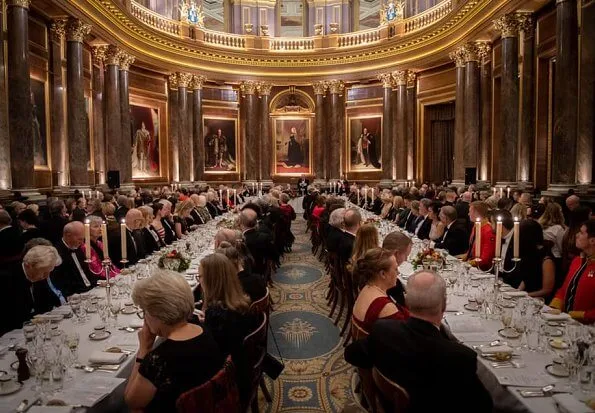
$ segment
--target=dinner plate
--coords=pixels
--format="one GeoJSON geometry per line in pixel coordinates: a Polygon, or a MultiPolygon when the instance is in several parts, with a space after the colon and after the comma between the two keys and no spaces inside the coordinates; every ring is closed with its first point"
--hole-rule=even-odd
{"type": "Polygon", "coordinates": [[[550,364],[545,367],[546,371],[550,374],[556,377],[569,377],[569,373],[567,369],[563,366],[555,364],[550,364]]]}
{"type": "Polygon", "coordinates": [[[570,346],[569,345],[567,342],[560,340],[553,339],[549,340],[549,345],[554,348],[557,349],[566,349],[570,346]]]}
{"type": "Polygon", "coordinates": [[[546,330],[546,335],[550,337],[560,337],[564,335],[564,333],[561,329],[555,328],[550,328],[546,330]]]}
{"type": "Polygon", "coordinates": [[[468,303],[464,305],[464,308],[469,311],[477,311],[479,310],[479,306],[477,305],[473,305],[469,303],[468,303]]]}
{"type": "Polygon", "coordinates": [[[138,312],[138,310],[136,307],[132,306],[125,306],[121,311],[122,314],[134,314],[138,312]]]}
{"type": "Polygon", "coordinates": [[[104,331],[99,331],[90,333],[89,336],[90,339],[96,341],[100,341],[108,338],[109,336],[110,338],[111,332],[106,330],[104,331]]]}
{"type": "Polygon", "coordinates": [[[185,271],[186,275],[197,275],[199,273],[198,269],[189,269],[185,271]]]}
{"type": "Polygon", "coordinates": [[[512,339],[517,338],[521,336],[521,333],[520,333],[514,329],[509,327],[510,328],[504,328],[499,330],[497,333],[503,337],[512,339]]]}
{"type": "Polygon", "coordinates": [[[20,390],[23,386],[23,383],[11,380],[11,381],[4,382],[0,387],[0,395],[7,395],[15,393],[20,390]]]}

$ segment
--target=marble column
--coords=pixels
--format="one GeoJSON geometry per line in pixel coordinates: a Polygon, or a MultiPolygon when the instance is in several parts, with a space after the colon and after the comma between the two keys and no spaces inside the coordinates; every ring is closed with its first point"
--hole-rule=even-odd
{"type": "Polygon", "coordinates": [[[131,157],[134,134],[130,110],[129,93],[129,68],[134,62],[135,58],[127,53],[121,52],[120,57],[119,75],[120,79],[120,99],[121,127],[122,139],[120,145],[120,155],[121,159],[120,174],[121,183],[126,184],[131,184],[132,180],[132,159],[131,157]]]}
{"type": "Polygon", "coordinates": [[[582,1],[581,18],[582,18],[581,31],[580,62],[579,97],[578,120],[577,163],[577,183],[580,185],[591,185],[594,170],[593,159],[594,154],[593,149],[593,142],[595,134],[595,72],[593,69],[595,66],[595,0],[582,1]]]}
{"type": "Polygon", "coordinates": [[[492,83],[492,55],[490,43],[484,42],[484,46],[483,51],[480,47],[480,56],[481,60],[480,73],[481,119],[481,125],[480,148],[478,170],[478,180],[485,182],[491,181],[490,170],[491,137],[492,129],[492,97],[493,92],[492,83]]]}
{"type": "Polygon", "coordinates": [[[340,162],[341,140],[341,121],[344,110],[341,97],[344,91],[344,83],[339,80],[333,80],[328,83],[330,92],[331,102],[330,137],[330,146],[329,161],[328,178],[332,180],[336,180],[340,178],[340,162]]]}
{"type": "Polygon", "coordinates": [[[92,50],[93,65],[92,68],[92,89],[93,111],[93,145],[95,172],[95,183],[103,186],[106,182],[105,143],[104,120],[104,103],[103,99],[104,81],[104,67],[107,49],[107,46],[94,46],[92,50]]]}
{"type": "Polygon", "coordinates": [[[393,77],[391,73],[384,73],[377,76],[382,83],[383,89],[383,114],[381,146],[381,166],[382,170],[381,175],[381,185],[386,186],[392,186],[393,176],[393,137],[392,133],[393,128],[393,124],[391,120],[392,116],[392,99],[393,77]]]}
{"type": "MultiPolygon", "coordinates": [[[[8,104],[7,99],[2,99],[0,102],[0,191],[9,189],[11,185],[11,178],[10,145],[10,139],[8,131],[8,104]]],[[[7,96],[6,72],[5,49],[5,43],[3,40],[0,44],[0,96],[7,96]]],[[[4,22],[5,14],[5,9],[0,7],[0,21],[4,22]]]]}
{"type": "Polygon", "coordinates": [[[66,52],[67,64],[67,96],[68,118],[67,122],[68,134],[68,153],[70,180],[70,186],[87,186],[89,182],[89,174],[90,154],[88,130],[89,123],[85,107],[83,63],[83,38],[90,33],[91,26],[77,19],[70,18],[66,25],[67,48],[66,52]]]}
{"type": "Polygon", "coordinates": [[[315,135],[313,143],[314,157],[314,168],[315,178],[317,181],[321,181],[325,179],[324,162],[326,152],[325,147],[326,137],[325,130],[326,132],[325,100],[324,96],[327,88],[327,83],[320,81],[312,83],[316,101],[315,112],[315,135]]]}
{"type": "Polygon", "coordinates": [[[50,120],[52,143],[52,172],[57,175],[55,184],[59,186],[64,186],[68,185],[69,168],[68,157],[68,140],[65,119],[65,81],[62,68],[63,50],[62,44],[65,36],[67,19],[57,19],[52,22],[50,28],[50,58],[49,62],[50,68],[49,72],[50,88],[50,102],[51,106],[50,115],[50,120]]]}
{"type": "Polygon", "coordinates": [[[107,47],[104,64],[105,69],[104,82],[105,93],[104,96],[105,119],[106,167],[106,171],[119,171],[121,175],[121,146],[122,131],[120,105],[120,78],[119,74],[120,54],[120,50],[116,47],[111,45],[107,47]]]}
{"type": "Polygon", "coordinates": [[[397,88],[395,115],[393,126],[396,130],[395,140],[393,143],[393,149],[396,175],[395,176],[397,183],[405,183],[407,180],[407,90],[408,70],[400,70],[393,73],[394,80],[397,88]]]}
{"type": "Polygon", "coordinates": [[[190,136],[188,133],[188,87],[192,79],[192,75],[188,73],[178,73],[178,130],[178,142],[179,154],[183,154],[179,159],[179,182],[190,182],[191,164],[192,159],[191,152],[191,147],[190,136]]]}
{"type": "Polygon", "coordinates": [[[256,91],[258,84],[254,81],[245,81],[240,84],[241,92],[245,97],[244,101],[246,118],[246,139],[244,143],[245,153],[245,175],[247,181],[256,181],[259,177],[259,163],[258,116],[258,108],[256,104],[256,91]]]}
{"type": "Polygon", "coordinates": [[[407,175],[406,180],[416,180],[416,126],[417,88],[416,73],[409,70],[407,80],[407,100],[406,107],[407,115],[406,113],[407,125],[407,175]]]}
{"type": "Polygon", "coordinates": [[[178,96],[178,77],[175,73],[168,76],[168,105],[169,123],[168,127],[169,135],[169,140],[168,144],[169,152],[169,180],[172,182],[180,182],[179,157],[179,145],[178,96]]]}
{"type": "Polygon", "coordinates": [[[465,172],[463,160],[464,154],[464,148],[465,130],[464,126],[465,106],[465,70],[464,49],[461,47],[450,53],[449,57],[456,62],[456,84],[455,107],[455,126],[453,166],[453,184],[465,184],[465,172]]]}
{"type": "MultiPolygon", "coordinates": [[[[260,180],[271,183],[271,177],[272,161],[271,156],[272,150],[272,138],[270,134],[269,104],[272,84],[260,82],[258,86],[259,99],[260,103],[260,137],[261,141],[260,160],[260,180]]],[[[304,156],[308,156],[305,153],[304,156]]]]}
{"type": "Polygon", "coordinates": [[[204,149],[202,116],[203,112],[202,103],[202,88],[206,78],[200,75],[194,75],[190,85],[193,91],[193,105],[192,128],[193,145],[192,145],[194,176],[194,181],[202,182],[204,178],[204,149]]]}
{"type": "Polygon", "coordinates": [[[6,12],[7,32],[7,65],[8,97],[8,120],[9,128],[12,189],[18,189],[31,188],[35,187],[33,125],[29,62],[29,38],[28,34],[29,0],[8,0],[6,12]]]}
{"type": "Polygon", "coordinates": [[[520,127],[519,134],[519,152],[517,172],[517,179],[519,187],[528,188],[532,186],[533,168],[533,160],[535,125],[535,71],[534,67],[535,51],[534,20],[530,14],[519,14],[519,27],[523,36],[522,51],[523,58],[522,62],[521,77],[520,127]]]}
{"type": "Polygon", "coordinates": [[[501,32],[501,47],[502,53],[501,62],[501,100],[500,104],[501,128],[501,135],[500,152],[497,181],[498,185],[516,185],[517,177],[519,116],[519,94],[518,61],[519,45],[518,34],[519,20],[517,14],[507,14],[494,22],[496,29],[501,32]]]}
{"type": "Polygon", "coordinates": [[[465,88],[464,95],[465,99],[464,112],[464,129],[463,152],[463,165],[465,169],[478,167],[477,166],[480,130],[480,86],[479,57],[478,48],[475,42],[469,42],[463,46],[463,53],[465,64],[465,88]]]}

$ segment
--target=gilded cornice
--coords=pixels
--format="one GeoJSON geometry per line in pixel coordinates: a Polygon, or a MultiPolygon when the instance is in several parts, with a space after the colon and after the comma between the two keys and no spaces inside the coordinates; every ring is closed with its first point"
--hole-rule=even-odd
{"type": "Polygon", "coordinates": [[[388,88],[392,89],[393,85],[393,77],[391,73],[384,73],[377,75],[378,80],[382,81],[383,88],[388,88]]]}
{"type": "Polygon", "coordinates": [[[120,70],[128,71],[130,67],[134,62],[135,61],[135,57],[129,54],[124,52],[120,52],[119,62],[120,66],[120,70]]]}
{"type": "Polygon", "coordinates": [[[501,37],[504,38],[515,37],[518,35],[520,19],[518,13],[511,13],[502,16],[498,19],[493,21],[495,29],[501,32],[501,37]]]}
{"type": "Polygon", "coordinates": [[[178,83],[178,87],[181,88],[188,88],[192,80],[193,75],[189,73],[177,73],[178,83]]]}
{"type": "Polygon", "coordinates": [[[120,58],[121,50],[117,47],[113,45],[109,45],[107,48],[105,56],[105,62],[104,60],[105,65],[114,65],[118,66],[120,63],[120,58]]]}
{"type": "Polygon", "coordinates": [[[331,94],[342,94],[345,86],[343,81],[339,80],[330,80],[332,81],[328,81],[328,88],[331,94]]]}
{"type": "Polygon", "coordinates": [[[240,90],[242,95],[252,95],[256,93],[258,85],[258,81],[245,81],[240,84],[240,90]]]}
{"type": "Polygon", "coordinates": [[[270,96],[271,91],[273,86],[271,83],[263,82],[259,82],[257,86],[257,90],[260,96],[270,96]]]}
{"type": "Polygon", "coordinates": [[[7,2],[7,6],[12,6],[21,7],[27,9],[29,9],[30,4],[31,0],[8,0],[7,2]]]}
{"type": "Polygon", "coordinates": [[[178,81],[178,75],[177,73],[173,73],[168,76],[168,85],[170,89],[177,89],[178,87],[179,82],[178,81]]]}
{"type": "Polygon", "coordinates": [[[84,37],[91,32],[91,25],[85,23],[78,19],[70,18],[66,24],[66,33],[67,41],[72,41],[81,43],[84,41],[84,37]]]}
{"type": "Polygon", "coordinates": [[[50,27],[50,31],[52,39],[53,40],[57,42],[61,42],[65,35],[66,31],[66,27],[67,19],[57,19],[53,20],[50,27]]]}
{"type": "Polygon", "coordinates": [[[417,74],[416,73],[412,71],[408,71],[407,78],[407,88],[411,88],[416,87],[417,74]]]}
{"type": "Polygon", "coordinates": [[[328,87],[327,83],[324,81],[317,81],[312,83],[312,85],[314,92],[315,95],[324,95],[328,87]]]}
{"type": "Polygon", "coordinates": [[[102,45],[98,46],[93,46],[91,50],[92,52],[92,56],[94,64],[101,65],[105,63],[108,47],[107,45],[102,45]]]}
{"type": "Polygon", "coordinates": [[[535,23],[531,13],[518,13],[519,23],[519,31],[523,32],[525,37],[534,37],[535,23]]]}
{"type": "Polygon", "coordinates": [[[206,81],[206,77],[201,75],[193,75],[190,84],[191,89],[196,90],[201,90],[203,86],[206,81]]]}
{"type": "Polygon", "coordinates": [[[405,86],[407,85],[408,75],[408,70],[397,70],[392,73],[392,76],[394,80],[396,86],[405,86]]]}
{"type": "Polygon", "coordinates": [[[455,62],[457,68],[458,67],[463,67],[465,66],[465,62],[464,47],[462,46],[449,53],[449,58],[455,62]]]}

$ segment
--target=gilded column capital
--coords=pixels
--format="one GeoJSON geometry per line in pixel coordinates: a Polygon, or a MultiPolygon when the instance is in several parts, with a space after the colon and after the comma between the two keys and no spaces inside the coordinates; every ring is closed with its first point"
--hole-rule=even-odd
{"type": "Polygon", "coordinates": [[[393,85],[393,75],[390,73],[382,73],[377,76],[378,80],[382,81],[383,87],[384,88],[388,88],[392,89],[393,85]]]}
{"type": "Polygon", "coordinates": [[[192,80],[193,75],[189,73],[182,73],[178,72],[177,74],[178,82],[178,88],[188,88],[192,80]]]}
{"type": "Polygon", "coordinates": [[[392,73],[392,76],[396,85],[399,86],[405,86],[407,85],[408,75],[408,70],[397,70],[392,73]]]}
{"type": "Polygon", "coordinates": [[[135,57],[125,52],[121,51],[120,50],[119,59],[120,70],[128,71],[130,67],[134,62],[135,61],[135,57]]]}
{"type": "Polygon", "coordinates": [[[501,32],[501,37],[504,38],[515,37],[518,35],[519,27],[519,14],[515,13],[512,13],[501,16],[499,19],[493,21],[496,30],[501,32]]]}
{"type": "Polygon", "coordinates": [[[201,75],[193,75],[190,84],[191,89],[196,90],[201,90],[203,86],[206,81],[206,77],[201,75]]]}
{"type": "Polygon", "coordinates": [[[178,87],[178,75],[177,73],[173,73],[168,76],[168,85],[170,89],[177,89],[178,87]]]}
{"type": "Polygon", "coordinates": [[[8,0],[7,2],[7,6],[11,6],[20,7],[27,9],[29,9],[30,4],[30,0],[8,0]]]}
{"type": "Polygon", "coordinates": [[[314,92],[315,95],[324,95],[326,90],[328,89],[328,86],[326,82],[322,81],[317,81],[312,83],[312,85],[314,92]]]}
{"type": "Polygon", "coordinates": [[[50,27],[50,31],[52,39],[53,40],[57,42],[62,42],[60,41],[64,38],[66,31],[66,27],[67,19],[56,19],[54,20],[53,20],[50,27]]]}
{"type": "Polygon", "coordinates": [[[458,67],[463,67],[465,66],[464,47],[465,46],[461,46],[456,49],[452,52],[449,53],[449,58],[455,62],[457,68],[458,67]]]}
{"type": "Polygon", "coordinates": [[[534,37],[535,23],[531,13],[518,13],[519,23],[519,30],[523,33],[525,37],[534,37]]]}
{"type": "Polygon", "coordinates": [[[252,95],[256,93],[258,85],[258,82],[254,81],[245,81],[240,84],[240,90],[242,95],[252,95]]]}
{"type": "Polygon", "coordinates": [[[108,45],[101,45],[97,46],[93,46],[91,50],[94,64],[101,65],[105,63],[108,49],[108,45]]]}
{"type": "Polygon", "coordinates": [[[345,86],[343,81],[339,80],[332,80],[328,82],[328,87],[331,94],[342,94],[345,86]]]}
{"type": "Polygon", "coordinates": [[[91,25],[84,22],[78,19],[73,18],[69,18],[66,24],[66,33],[67,41],[72,41],[82,43],[85,36],[91,32],[91,25]]]}
{"type": "Polygon", "coordinates": [[[105,65],[112,65],[119,66],[120,62],[120,58],[121,50],[117,47],[112,45],[108,45],[107,48],[105,55],[105,62],[104,60],[105,65]]]}
{"type": "MultiPolygon", "coordinates": [[[[477,41],[476,44],[478,51],[478,56],[480,60],[481,61],[482,61],[487,57],[489,57],[492,50],[491,42],[487,41],[477,41]]],[[[489,60],[491,59],[486,59],[489,60]]]]}
{"type": "Polygon", "coordinates": [[[407,88],[412,88],[416,86],[417,75],[418,74],[412,71],[408,71],[407,78],[407,88]]]}
{"type": "Polygon", "coordinates": [[[263,82],[259,82],[257,86],[257,89],[260,96],[270,96],[271,91],[273,86],[271,83],[263,82]]]}

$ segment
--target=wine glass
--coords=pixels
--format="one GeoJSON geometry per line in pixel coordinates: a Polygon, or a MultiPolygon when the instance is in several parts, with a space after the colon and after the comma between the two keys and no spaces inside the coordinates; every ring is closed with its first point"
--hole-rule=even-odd
{"type": "Polygon", "coordinates": [[[109,307],[109,310],[113,317],[114,321],[114,327],[118,328],[118,315],[121,310],[121,302],[117,300],[112,300],[109,307]]]}

